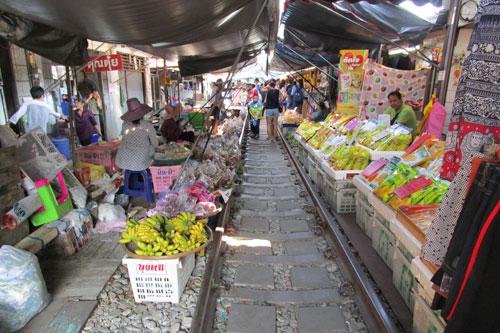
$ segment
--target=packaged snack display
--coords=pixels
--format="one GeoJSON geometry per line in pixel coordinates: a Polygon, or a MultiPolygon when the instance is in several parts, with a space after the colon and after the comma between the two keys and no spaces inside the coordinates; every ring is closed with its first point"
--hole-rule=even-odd
{"type": "Polygon", "coordinates": [[[368,177],[365,177],[362,173],[362,176],[366,181],[370,187],[374,189],[378,187],[385,179],[387,176],[391,174],[396,167],[401,161],[402,160],[398,157],[393,157],[382,168],[368,177]]]}
{"type": "Polygon", "coordinates": [[[400,205],[397,211],[397,217],[418,240],[423,243],[428,229],[436,213],[439,206],[435,205],[427,206],[417,205],[419,206],[412,206],[400,205]]]}
{"type": "Polygon", "coordinates": [[[307,141],[311,139],[316,133],[318,131],[322,128],[322,124],[312,122],[307,120],[304,120],[298,128],[297,127],[296,133],[307,141]]]}
{"type": "Polygon", "coordinates": [[[320,155],[323,159],[328,159],[338,146],[343,144],[347,141],[345,136],[339,135],[331,135],[324,143],[321,148],[321,152],[320,155]]]}
{"type": "Polygon", "coordinates": [[[431,159],[431,155],[425,145],[422,145],[417,149],[413,152],[403,157],[402,159],[404,163],[410,166],[417,166],[422,164],[430,160],[431,159]]]}
{"type": "Polygon", "coordinates": [[[282,117],[283,124],[298,124],[302,123],[303,119],[298,113],[293,110],[286,110],[283,116],[282,117]]]}
{"type": "Polygon", "coordinates": [[[373,193],[387,203],[391,198],[394,194],[394,190],[414,179],[417,178],[418,174],[417,171],[403,163],[399,163],[395,168],[394,171],[381,182],[379,186],[375,189],[373,193]]]}
{"type": "Polygon", "coordinates": [[[314,136],[309,140],[309,144],[315,148],[316,149],[321,149],[323,145],[329,137],[333,135],[333,130],[331,129],[327,126],[325,126],[318,130],[314,136]]]}
{"type": "Polygon", "coordinates": [[[370,155],[369,152],[361,147],[357,146],[348,147],[344,146],[339,146],[333,153],[330,157],[328,163],[333,169],[338,170],[361,170],[365,169],[368,165],[370,155]]]}

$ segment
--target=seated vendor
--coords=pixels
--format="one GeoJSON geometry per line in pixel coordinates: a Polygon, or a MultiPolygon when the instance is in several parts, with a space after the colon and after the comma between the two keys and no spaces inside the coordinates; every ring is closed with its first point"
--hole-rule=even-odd
{"type": "Polygon", "coordinates": [[[156,131],[151,123],[142,119],[145,115],[154,110],[145,104],[141,104],[137,98],[127,100],[128,111],[120,118],[124,121],[122,127],[122,140],[117,153],[116,164],[119,168],[127,170],[136,171],[146,170],[152,164],[155,149],[158,145],[158,141],[156,135],[156,131]]]}
{"type": "Polygon", "coordinates": [[[417,127],[417,123],[415,114],[411,107],[403,103],[401,94],[397,91],[394,91],[388,94],[388,98],[390,106],[384,112],[384,114],[389,114],[391,118],[391,124],[398,123],[403,125],[411,129],[413,135],[417,127]]]}
{"type": "Polygon", "coordinates": [[[312,116],[309,117],[309,119],[315,122],[321,122],[325,120],[328,114],[328,110],[324,102],[320,102],[318,105],[318,110],[313,113],[312,116]]]}
{"type": "Polygon", "coordinates": [[[163,136],[167,142],[174,142],[179,140],[188,141],[194,143],[194,132],[190,131],[188,132],[184,132],[185,122],[182,118],[177,121],[176,122],[175,118],[179,113],[181,109],[180,102],[174,106],[168,105],[165,108],[166,112],[164,116],[164,121],[162,125],[160,130],[163,136]]]}

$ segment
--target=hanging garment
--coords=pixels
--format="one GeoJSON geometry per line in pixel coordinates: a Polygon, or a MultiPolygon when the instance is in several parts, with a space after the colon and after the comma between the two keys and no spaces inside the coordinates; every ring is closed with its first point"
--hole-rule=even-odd
{"type": "Polygon", "coordinates": [[[435,134],[437,138],[440,138],[442,133],[446,117],[446,108],[440,104],[438,100],[436,99],[431,110],[427,120],[426,120],[421,133],[435,134]]]}
{"type": "Polygon", "coordinates": [[[498,288],[498,277],[500,273],[500,229],[499,221],[500,199],[500,163],[482,162],[478,170],[466,199],[466,203],[458,221],[441,269],[433,278],[433,282],[442,285],[447,282],[447,278],[451,277],[448,296],[442,315],[448,322],[445,332],[497,332],[500,328],[500,288],[498,288]],[[444,273],[445,280],[440,281],[444,273]]]}
{"type": "Polygon", "coordinates": [[[487,158],[487,156],[479,152],[472,151],[463,156],[462,165],[457,174],[451,183],[447,191],[427,232],[425,240],[423,245],[421,254],[424,259],[439,267],[442,263],[454,231],[456,223],[463,207],[466,195],[466,190],[468,186],[472,165],[474,158],[487,158]]]}
{"type": "Polygon", "coordinates": [[[468,49],[461,76],[458,84],[448,132],[441,176],[451,180],[457,173],[465,152],[472,150],[479,151],[488,135],[492,135],[496,138],[500,138],[500,41],[498,37],[500,33],[500,12],[498,8],[500,4],[499,0],[481,0],[478,18],[475,23],[468,49]]]}

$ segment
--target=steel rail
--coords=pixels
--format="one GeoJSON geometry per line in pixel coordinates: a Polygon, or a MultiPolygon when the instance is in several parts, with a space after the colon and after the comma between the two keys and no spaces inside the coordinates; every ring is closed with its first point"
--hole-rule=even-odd
{"type": "Polygon", "coordinates": [[[313,187],[311,181],[306,175],[304,170],[297,160],[281,130],[279,128],[278,133],[287,153],[299,174],[320,216],[325,223],[331,239],[335,246],[344,265],[339,265],[346,280],[352,281],[358,301],[356,302],[365,321],[369,332],[398,332],[396,325],[389,316],[377,294],[357,260],[349,247],[348,243],[335,223],[335,218],[341,219],[337,214],[331,215],[326,207],[313,187]]]}

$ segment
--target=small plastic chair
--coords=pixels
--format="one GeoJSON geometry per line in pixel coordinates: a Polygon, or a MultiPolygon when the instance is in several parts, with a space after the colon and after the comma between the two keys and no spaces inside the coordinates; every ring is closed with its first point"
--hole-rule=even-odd
{"type": "Polygon", "coordinates": [[[124,188],[123,192],[131,197],[145,197],[149,203],[155,202],[155,199],[153,189],[152,177],[150,172],[147,168],[146,170],[138,171],[125,170],[124,183],[124,188]],[[140,174],[142,177],[142,182],[140,179],[140,174]]]}

